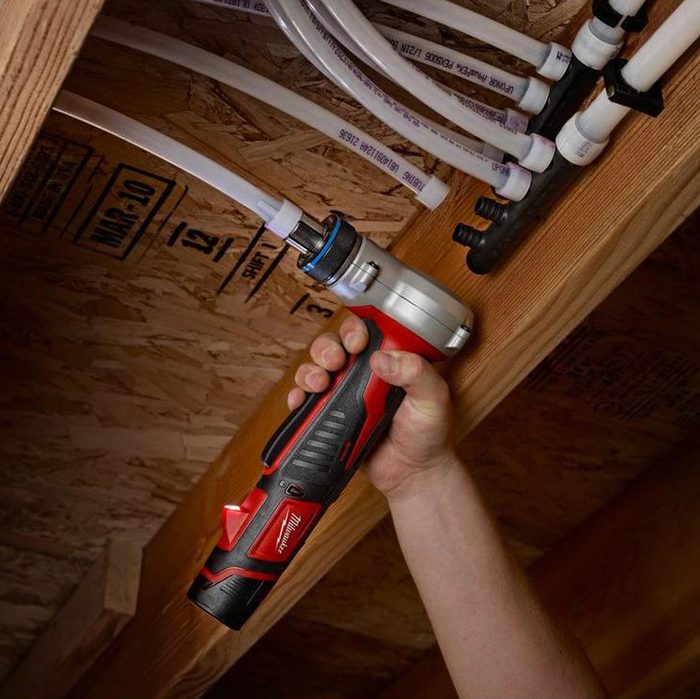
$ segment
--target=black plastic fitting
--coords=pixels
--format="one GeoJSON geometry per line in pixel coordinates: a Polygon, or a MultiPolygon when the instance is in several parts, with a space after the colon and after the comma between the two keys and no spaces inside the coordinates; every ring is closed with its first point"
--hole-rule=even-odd
{"type": "Polygon", "coordinates": [[[621,25],[622,29],[630,33],[637,33],[643,30],[648,25],[648,13],[646,7],[642,6],[634,16],[626,16],[621,25]]]}
{"type": "Polygon", "coordinates": [[[603,74],[607,96],[610,101],[630,108],[653,117],[657,116],[664,110],[664,104],[661,81],[657,81],[650,89],[644,92],[638,91],[629,85],[622,75],[622,68],[628,62],[624,59],[619,58],[609,62],[603,70],[603,74]]]}
{"type": "Polygon", "coordinates": [[[493,199],[481,196],[477,201],[475,205],[475,213],[479,216],[493,222],[498,222],[505,213],[507,208],[505,204],[500,203],[493,199]]]}
{"type": "Polygon", "coordinates": [[[536,133],[553,140],[563,125],[579,108],[584,99],[591,93],[600,75],[599,71],[584,64],[574,54],[564,75],[552,85],[548,99],[543,109],[531,118],[528,129],[528,133],[536,133]]]}
{"type": "Polygon", "coordinates": [[[635,16],[624,16],[612,8],[608,0],[593,0],[592,7],[592,11],[593,15],[607,25],[613,27],[621,25],[622,29],[628,32],[639,32],[648,24],[648,15],[646,9],[642,6],[635,16]]]}
{"type": "Polygon", "coordinates": [[[528,195],[521,202],[511,202],[503,206],[503,211],[499,216],[498,221],[493,222],[485,232],[463,224],[457,226],[453,235],[453,240],[472,249],[467,253],[466,264],[471,271],[477,274],[486,274],[494,270],[545,217],[554,203],[580,172],[581,168],[571,163],[557,152],[548,169],[544,173],[534,174],[528,195]]]}
{"type": "Polygon", "coordinates": [[[453,241],[463,246],[473,248],[481,245],[481,239],[485,233],[469,225],[460,223],[454,229],[452,237],[453,241]]]}

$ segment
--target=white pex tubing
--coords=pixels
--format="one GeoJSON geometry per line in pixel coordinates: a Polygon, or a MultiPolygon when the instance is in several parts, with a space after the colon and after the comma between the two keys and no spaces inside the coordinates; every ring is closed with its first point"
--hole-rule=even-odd
{"type": "Polygon", "coordinates": [[[288,200],[279,200],[212,160],[158,131],[112,109],[71,92],[63,90],[59,94],[53,106],[54,110],[79,120],[124,140],[154,155],[205,182],[262,218],[268,229],[285,239],[297,224],[303,212],[288,200]]]}
{"type": "MultiPolygon", "coordinates": [[[[370,23],[390,44],[397,53],[406,58],[436,66],[445,69],[451,60],[442,54],[443,50],[438,44],[380,25],[370,23]],[[399,34],[405,40],[401,41],[394,38],[399,34]]],[[[390,79],[394,79],[383,68],[373,55],[366,52],[364,44],[353,37],[357,27],[353,26],[353,34],[345,29],[328,10],[323,0],[304,0],[306,4],[326,30],[337,40],[362,60],[377,69],[390,79]]],[[[461,95],[462,101],[470,108],[489,119],[504,124],[509,119],[506,111],[492,107],[472,98],[461,95]]],[[[528,79],[521,79],[523,85],[517,85],[520,96],[526,95],[528,79]]],[[[473,62],[474,60],[455,52],[457,56],[473,62]]],[[[491,68],[488,64],[477,62],[482,67],[491,68]]],[[[496,85],[496,79],[492,76],[489,81],[496,85]]],[[[525,122],[522,132],[526,130],[528,122],[525,122]]],[[[507,72],[501,71],[508,77],[514,79],[507,72]]],[[[435,81],[444,90],[449,89],[435,81]]],[[[471,77],[476,74],[471,70],[471,77]]]]}
{"type": "Polygon", "coordinates": [[[548,78],[559,79],[566,70],[571,54],[562,47],[552,43],[548,44],[535,39],[447,0],[383,0],[385,3],[427,18],[454,29],[519,58],[537,68],[538,72],[548,78]]]}
{"type": "MultiPolygon", "coordinates": [[[[621,70],[621,75],[633,89],[644,92],[651,88],[662,76],[700,36],[700,0],[685,0],[636,52],[621,70]]],[[[577,124],[582,133],[590,140],[601,143],[607,141],[611,133],[631,108],[611,102],[603,90],[585,111],[578,115],[577,124]]]]}
{"type": "MultiPolygon", "coordinates": [[[[529,109],[530,99],[524,105],[519,103],[528,92],[544,93],[543,104],[546,100],[550,88],[547,84],[533,77],[527,78],[518,76],[463,53],[428,40],[379,23],[373,23],[379,32],[389,40],[395,50],[411,60],[431,66],[469,81],[509,98],[516,102],[522,110],[537,112],[537,108],[529,109]],[[531,84],[536,82],[536,89],[531,84]]],[[[197,2],[237,10],[261,16],[271,16],[264,2],[247,0],[196,0],[197,2]]],[[[308,4],[320,20],[318,11],[322,6],[318,0],[309,0],[308,4]]],[[[328,27],[326,28],[347,47],[354,51],[345,40],[328,27]]],[[[344,32],[348,40],[352,42],[352,35],[344,32]]]]}
{"type": "MultiPolygon", "coordinates": [[[[357,8],[351,0],[323,0],[326,9],[341,27],[352,27],[353,40],[362,47],[365,54],[370,57],[376,66],[400,85],[410,86],[410,90],[419,100],[468,132],[517,158],[524,167],[540,172],[548,166],[554,153],[554,144],[542,138],[511,131],[468,108],[456,97],[445,90],[420,70],[394,51],[391,45],[372,25],[357,8]]],[[[305,7],[300,0],[273,0],[276,7],[282,6],[290,17],[305,14],[305,7]]]]}
{"type": "Polygon", "coordinates": [[[523,96],[526,90],[528,79],[510,74],[506,71],[450,48],[443,47],[434,42],[382,24],[374,24],[377,29],[392,45],[400,53],[406,57],[460,77],[517,101],[523,96]]]}
{"type": "MultiPolygon", "coordinates": [[[[492,107],[472,98],[454,93],[466,104],[487,118],[503,124],[511,130],[525,132],[528,125],[527,117],[514,110],[504,110],[492,107]]],[[[349,33],[345,32],[326,11],[322,3],[311,0],[307,4],[314,14],[316,19],[329,34],[361,58],[365,57],[362,50],[349,33]]],[[[469,138],[436,123],[425,116],[420,116],[421,120],[427,124],[431,129],[443,132],[450,137],[470,149],[485,154],[484,148],[494,159],[502,159],[502,152],[482,142],[469,138]]],[[[272,14],[264,3],[247,0],[195,0],[198,2],[241,11],[250,14],[272,17],[272,14]]],[[[333,83],[339,83],[313,52],[304,45],[298,45],[298,51],[333,83]]],[[[295,40],[287,33],[291,41],[295,40]]],[[[412,111],[402,105],[408,112],[412,111]]]]}
{"type": "Polygon", "coordinates": [[[436,208],[449,193],[449,187],[439,179],[424,172],[365,132],[320,106],[288,89],[235,63],[187,43],[115,18],[104,16],[98,18],[92,30],[92,35],[169,61],[216,80],[249,95],[290,115],[330,137],[338,143],[359,155],[416,193],[417,200],[429,208],[436,208]]]}
{"type": "Polygon", "coordinates": [[[512,167],[502,165],[467,148],[441,130],[437,130],[424,119],[395,100],[382,90],[357,68],[330,34],[326,31],[307,6],[299,2],[282,2],[278,0],[268,0],[267,6],[276,21],[302,54],[345,91],[393,129],[420,147],[460,170],[498,188],[505,186],[511,176],[512,167]]]}

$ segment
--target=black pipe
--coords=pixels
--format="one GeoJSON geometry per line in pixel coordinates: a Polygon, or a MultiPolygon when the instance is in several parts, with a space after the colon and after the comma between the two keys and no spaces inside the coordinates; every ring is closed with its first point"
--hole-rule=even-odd
{"type": "Polygon", "coordinates": [[[553,140],[563,125],[579,108],[585,98],[590,94],[599,78],[602,71],[591,68],[580,61],[576,56],[572,55],[570,63],[564,75],[552,85],[548,99],[543,109],[531,118],[527,132],[539,134],[553,140]]]}
{"type": "Polygon", "coordinates": [[[487,198],[477,203],[477,208],[493,221],[487,230],[481,231],[465,224],[459,224],[452,235],[454,241],[471,248],[466,259],[467,266],[473,273],[486,274],[490,272],[509,255],[528,233],[543,220],[551,209],[553,204],[581,171],[580,167],[573,164],[562,156],[557,151],[551,164],[545,172],[533,176],[530,189],[526,197],[520,202],[511,202],[506,205],[493,206],[498,203],[487,198]]]}

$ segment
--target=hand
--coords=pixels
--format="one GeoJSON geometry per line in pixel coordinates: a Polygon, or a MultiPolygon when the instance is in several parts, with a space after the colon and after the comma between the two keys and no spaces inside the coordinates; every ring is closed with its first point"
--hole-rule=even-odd
{"type": "MultiPolygon", "coordinates": [[[[451,401],[447,385],[431,364],[416,354],[397,351],[378,351],[371,356],[370,365],[375,374],[388,383],[401,387],[406,391],[406,396],[395,416],[387,437],[379,443],[367,460],[368,474],[373,484],[390,498],[406,494],[423,485],[425,481],[457,463],[454,445],[451,401]]],[[[311,361],[300,366],[295,377],[297,386],[288,393],[288,404],[291,410],[301,405],[305,398],[305,392],[322,392],[330,386],[330,372],[336,372],[344,367],[347,357],[346,352],[357,354],[367,346],[368,334],[365,324],[355,316],[350,316],[341,323],[339,334],[325,333],[316,338],[310,348],[311,361]]]]}

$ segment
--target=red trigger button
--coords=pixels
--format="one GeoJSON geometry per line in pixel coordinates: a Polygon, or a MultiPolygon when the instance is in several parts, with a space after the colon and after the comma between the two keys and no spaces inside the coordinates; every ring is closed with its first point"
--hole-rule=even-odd
{"type": "Polygon", "coordinates": [[[241,505],[229,504],[225,505],[222,511],[222,534],[217,546],[228,551],[231,551],[250,521],[254,516],[267,498],[267,494],[262,490],[258,488],[254,488],[241,505]]]}
{"type": "Polygon", "coordinates": [[[228,504],[222,508],[222,536],[218,546],[230,551],[238,537],[246,525],[249,518],[249,514],[241,510],[240,506],[228,504]]]}

